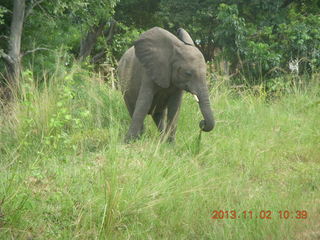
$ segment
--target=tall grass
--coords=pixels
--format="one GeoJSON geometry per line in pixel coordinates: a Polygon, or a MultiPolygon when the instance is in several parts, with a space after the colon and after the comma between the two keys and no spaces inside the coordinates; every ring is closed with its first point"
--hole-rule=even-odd
{"type": "Polygon", "coordinates": [[[130,121],[120,93],[97,80],[95,76],[82,70],[76,66],[68,71],[58,64],[55,72],[50,77],[44,76],[44,80],[40,85],[36,84],[31,72],[25,71],[17,99],[0,112],[0,239],[317,239],[320,235],[319,229],[320,225],[320,131],[319,78],[315,76],[308,87],[301,87],[293,85],[274,90],[272,99],[262,88],[237,90],[218,80],[212,87],[211,95],[217,121],[214,131],[202,134],[200,142],[198,124],[201,114],[197,105],[188,94],[184,96],[178,127],[176,144],[163,144],[150,118],[146,119],[146,132],[140,140],[128,145],[122,142],[130,121]],[[240,218],[234,219],[211,219],[213,210],[235,210],[240,218]],[[292,219],[303,209],[309,214],[306,219],[292,219]],[[260,211],[272,211],[271,219],[260,219],[260,211]],[[280,219],[278,211],[291,211],[290,219],[280,219]],[[244,219],[244,210],[252,211],[253,217],[244,219]]]}

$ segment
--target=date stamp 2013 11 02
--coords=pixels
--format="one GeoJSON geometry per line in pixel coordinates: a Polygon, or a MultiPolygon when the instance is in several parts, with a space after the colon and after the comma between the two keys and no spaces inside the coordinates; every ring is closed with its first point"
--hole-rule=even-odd
{"type": "Polygon", "coordinates": [[[215,220],[224,219],[263,219],[268,220],[277,218],[286,220],[291,219],[307,219],[309,213],[305,210],[294,210],[296,211],[282,210],[277,211],[265,210],[256,211],[248,210],[241,211],[231,210],[215,210],[213,211],[212,212],[211,219],[215,220]]]}

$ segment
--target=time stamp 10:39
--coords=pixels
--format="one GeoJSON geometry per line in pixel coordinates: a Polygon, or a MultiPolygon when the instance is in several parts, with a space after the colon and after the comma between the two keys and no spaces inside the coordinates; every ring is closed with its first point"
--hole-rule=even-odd
{"type": "Polygon", "coordinates": [[[298,210],[294,211],[284,210],[277,211],[265,210],[256,211],[246,210],[242,211],[230,210],[215,210],[213,211],[212,212],[211,219],[215,220],[224,219],[267,219],[265,220],[274,219],[282,219],[286,220],[291,219],[307,219],[309,213],[305,210],[298,210]]]}

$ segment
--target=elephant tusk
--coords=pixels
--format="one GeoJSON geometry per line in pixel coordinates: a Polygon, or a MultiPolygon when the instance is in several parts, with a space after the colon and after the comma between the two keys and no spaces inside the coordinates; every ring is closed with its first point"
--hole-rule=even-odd
{"type": "Polygon", "coordinates": [[[197,102],[198,103],[199,103],[199,99],[198,99],[197,95],[193,94],[194,97],[197,102]]]}

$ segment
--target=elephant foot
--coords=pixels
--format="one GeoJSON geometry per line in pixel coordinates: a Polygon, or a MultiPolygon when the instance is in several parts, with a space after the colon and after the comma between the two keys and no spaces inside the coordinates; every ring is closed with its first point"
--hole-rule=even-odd
{"type": "Polygon", "coordinates": [[[136,141],[134,140],[138,140],[143,134],[145,129],[144,130],[144,125],[142,125],[139,131],[131,131],[133,130],[129,129],[125,137],[124,141],[126,144],[136,141]]]}
{"type": "Polygon", "coordinates": [[[124,142],[127,144],[131,143],[138,139],[139,137],[132,134],[128,134],[130,133],[126,134],[125,139],[124,137],[124,142]]]}

